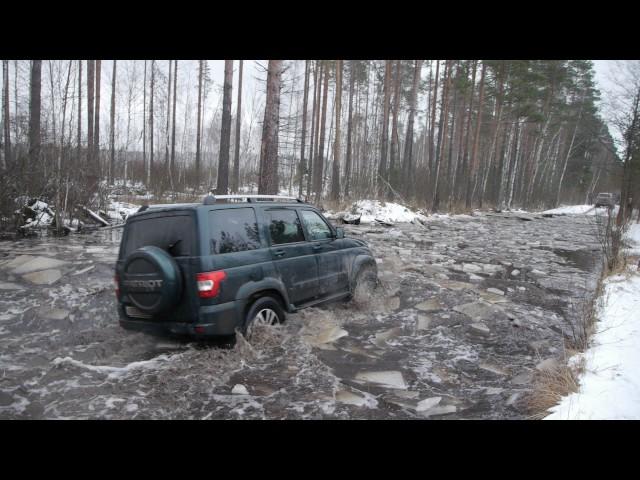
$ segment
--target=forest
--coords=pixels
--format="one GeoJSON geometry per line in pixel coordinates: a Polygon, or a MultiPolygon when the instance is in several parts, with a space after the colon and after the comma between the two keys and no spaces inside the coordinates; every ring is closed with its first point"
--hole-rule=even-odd
{"type": "Polygon", "coordinates": [[[478,208],[513,209],[543,209],[563,204],[587,203],[600,191],[619,191],[624,165],[598,109],[600,94],[595,85],[593,65],[590,60],[225,60],[223,82],[213,81],[210,60],[3,60],[0,204],[3,228],[13,224],[13,213],[24,198],[37,198],[57,207],[63,220],[76,205],[98,206],[109,193],[146,194],[169,201],[207,193],[287,193],[322,206],[345,205],[354,200],[369,198],[400,202],[428,212],[463,212],[478,208]]]}

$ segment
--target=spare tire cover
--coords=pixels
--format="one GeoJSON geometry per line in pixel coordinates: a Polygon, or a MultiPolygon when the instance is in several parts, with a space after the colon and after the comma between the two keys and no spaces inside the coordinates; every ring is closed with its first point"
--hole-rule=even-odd
{"type": "Polygon", "coordinates": [[[178,302],[182,293],[182,276],[179,268],[173,257],[160,248],[153,246],[145,246],[134,251],[125,260],[123,277],[120,283],[121,290],[137,308],[146,313],[153,314],[168,310],[175,306],[178,302]]]}

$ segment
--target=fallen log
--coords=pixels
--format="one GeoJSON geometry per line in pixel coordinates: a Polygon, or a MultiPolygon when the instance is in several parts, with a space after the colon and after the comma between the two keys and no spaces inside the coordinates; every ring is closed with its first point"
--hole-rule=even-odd
{"type": "Polygon", "coordinates": [[[86,213],[91,218],[104,226],[110,226],[109,222],[105,220],[96,213],[86,207],[82,205],[78,205],[78,207],[82,209],[82,211],[86,213]]]}
{"type": "Polygon", "coordinates": [[[100,229],[101,231],[105,230],[109,230],[113,229],[122,228],[125,226],[125,223],[121,223],[121,224],[112,225],[105,227],[101,227],[100,229]]]}

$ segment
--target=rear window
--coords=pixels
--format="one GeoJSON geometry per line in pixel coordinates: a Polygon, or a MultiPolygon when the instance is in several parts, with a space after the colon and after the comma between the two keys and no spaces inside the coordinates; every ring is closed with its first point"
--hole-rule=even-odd
{"type": "Polygon", "coordinates": [[[256,216],[253,208],[235,208],[231,209],[216,210],[209,213],[210,235],[210,254],[220,254],[259,249],[260,245],[256,216]]]}
{"type": "Polygon", "coordinates": [[[189,215],[171,215],[173,216],[154,217],[132,221],[127,225],[127,229],[123,255],[126,255],[143,246],[156,246],[166,251],[173,256],[193,256],[195,249],[195,230],[193,217],[189,215]]]}

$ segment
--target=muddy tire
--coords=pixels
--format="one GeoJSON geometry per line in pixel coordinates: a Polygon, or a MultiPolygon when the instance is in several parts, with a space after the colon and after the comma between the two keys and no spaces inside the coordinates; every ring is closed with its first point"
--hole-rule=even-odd
{"type": "Polygon", "coordinates": [[[371,267],[366,266],[362,268],[358,273],[353,283],[352,290],[351,299],[356,306],[362,307],[370,303],[371,297],[376,291],[378,284],[378,279],[375,270],[371,267]]]}
{"type": "Polygon", "coordinates": [[[252,338],[253,328],[259,324],[266,325],[273,325],[281,323],[285,320],[285,312],[281,305],[280,301],[273,297],[269,296],[265,296],[257,299],[249,308],[245,317],[244,326],[241,333],[248,339],[252,338]]]}

